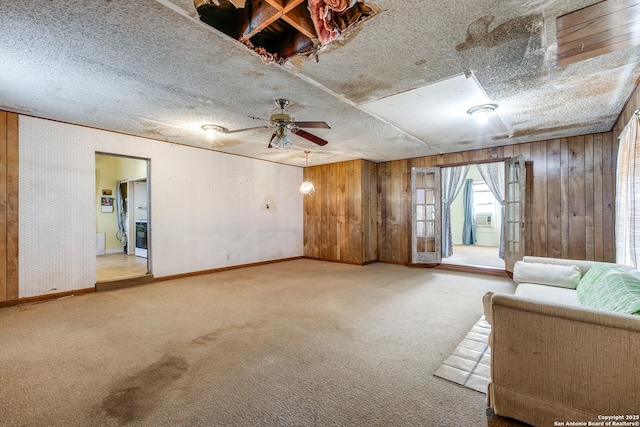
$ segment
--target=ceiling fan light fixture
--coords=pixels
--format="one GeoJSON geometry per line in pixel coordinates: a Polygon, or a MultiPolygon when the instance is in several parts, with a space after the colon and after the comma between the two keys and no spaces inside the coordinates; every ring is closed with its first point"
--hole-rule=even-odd
{"type": "Polygon", "coordinates": [[[282,137],[278,136],[276,136],[271,142],[270,144],[271,148],[280,149],[282,149],[283,144],[282,141],[282,137]]]}
{"type": "Polygon", "coordinates": [[[498,104],[491,104],[483,104],[475,106],[466,111],[467,113],[473,117],[479,124],[484,124],[488,120],[488,116],[492,113],[498,108],[498,104]]]}
{"type": "MultiPolygon", "coordinates": [[[[322,121],[302,121],[296,122],[292,116],[285,112],[285,108],[293,102],[281,98],[274,100],[276,104],[279,108],[278,112],[271,113],[268,126],[259,126],[233,130],[224,129],[223,133],[233,133],[262,128],[273,128],[273,133],[266,148],[286,149],[290,148],[294,145],[289,136],[287,135],[292,133],[311,142],[320,146],[327,145],[327,141],[311,133],[302,130],[301,128],[332,129],[327,123],[322,121]]],[[[251,118],[258,119],[256,116],[251,118]]]]}
{"type": "Polygon", "coordinates": [[[284,135],[282,138],[282,148],[285,149],[291,148],[293,144],[292,143],[290,139],[287,135],[284,135]]]}
{"type": "Polygon", "coordinates": [[[224,133],[225,129],[222,127],[217,125],[211,124],[206,124],[201,126],[202,130],[205,131],[205,132],[210,139],[214,139],[217,134],[220,133],[224,133]]]}
{"type": "Polygon", "coordinates": [[[287,149],[292,147],[293,145],[290,139],[287,135],[278,135],[273,139],[271,143],[271,147],[277,149],[287,149]]]}
{"type": "Polygon", "coordinates": [[[271,147],[277,149],[285,149],[292,148],[293,144],[290,139],[287,135],[285,126],[279,126],[276,131],[275,136],[271,142],[271,147]]]}

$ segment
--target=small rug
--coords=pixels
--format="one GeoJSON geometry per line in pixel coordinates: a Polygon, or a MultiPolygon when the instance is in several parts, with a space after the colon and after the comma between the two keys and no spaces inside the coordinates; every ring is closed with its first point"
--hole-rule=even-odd
{"type": "Polygon", "coordinates": [[[482,316],[478,321],[471,329],[452,353],[443,363],[434,374],[434,375],[486,394],[488,384],[490,377],[490,348],[488,344],[489,335],[491,328],[490,324],[482,316]]]}

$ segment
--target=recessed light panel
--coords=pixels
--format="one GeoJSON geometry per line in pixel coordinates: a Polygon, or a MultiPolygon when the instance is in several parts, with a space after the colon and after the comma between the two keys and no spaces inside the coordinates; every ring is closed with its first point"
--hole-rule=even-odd
{"type": "Polygon", "coordinates": [[[471,108],[478,105],[492,103],[473,76],[460,75],[455,77],[368,103],[361,104],[359,108],[393,125],[430,145],[453,144],[485,137],[506,136],[510,133],[496,111],[487,116],[486,124],[479,124],[466,112],[471,108]]]}

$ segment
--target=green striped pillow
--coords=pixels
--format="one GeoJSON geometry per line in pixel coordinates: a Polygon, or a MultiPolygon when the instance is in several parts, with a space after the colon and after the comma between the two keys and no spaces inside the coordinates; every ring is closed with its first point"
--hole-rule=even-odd
{"type": "Polygon", "coordinates": [[[636,314],[640,315],[640,280],[632,276],[626,271],[618,266],[602,263],[598,263],[591,267],[580,280],[576,288],[578,298],[585,307],[596,309],[628,314],[636,314]]]}

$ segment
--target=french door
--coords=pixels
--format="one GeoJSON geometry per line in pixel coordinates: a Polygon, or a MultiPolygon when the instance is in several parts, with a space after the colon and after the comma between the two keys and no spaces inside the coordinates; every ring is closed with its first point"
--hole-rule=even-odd
{"type": "MultiPolygon", "coordinates": [[[[411,192],[412,196],[411,213],[412,232],[411,241],[411,263],[415,264],[430,263],[440,263],[442,259],[441,248],[442,231],[441,176],[441,171],[440,167],[424,168],[413,167],[411,171],[411,192]]],[[[515,263],[524,257],[525,249],[525,204],[526,170],[524,158],[520,155],[505,161],[505,192],[504,209],[505,215],[503,223],[504,232],[503,237],[505,245],[505,269],[512,273],[515,263]]]]}
{"type": "Polygon", "coordinates": [[[505,269],[510,272],[513,272],[513,268],[516,262],[520,260],[524,257],[525,249],[525,196],[526,174],[525,162],[523,156],[519,155],[505,161],[505,199],[504,203],[505,211],[504,229],[505,249],[505,269]]]}
{"type": "Polygon", "coordinates": [[[441,263],[441,220],[440,167],[424,168],[413,167],[411,173],[412,215],[412,251],[411,262],[415,264],[428,263],[441,263]]]}

